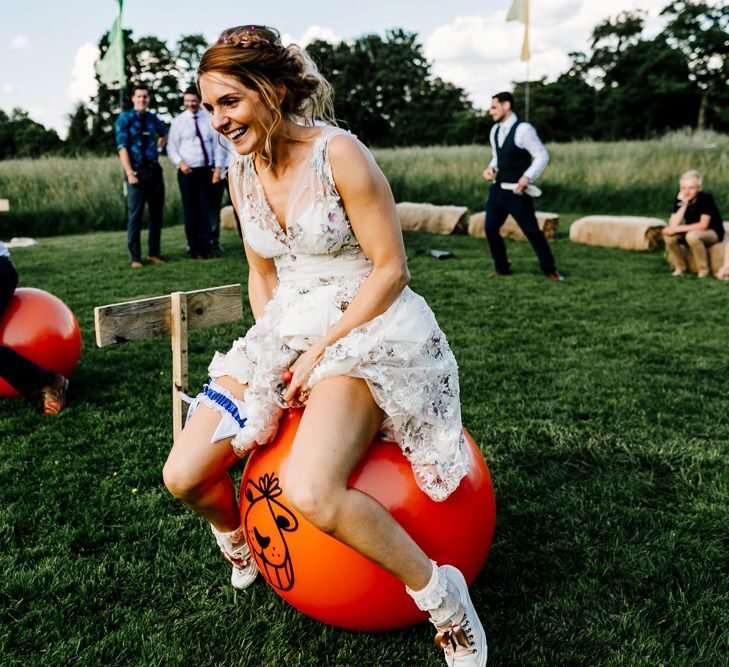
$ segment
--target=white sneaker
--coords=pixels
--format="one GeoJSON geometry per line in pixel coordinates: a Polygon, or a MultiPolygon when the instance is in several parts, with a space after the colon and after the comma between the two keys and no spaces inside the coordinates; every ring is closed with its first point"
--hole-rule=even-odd
{"type": "Polygon", "coordinates": [[[253,584],[259,572],[259,568],[250,553],[248,545],[245,542],[232,553],[223,552],[224,557],[232,564],[231,585],[238,590],[242,590],[253,584]]]}
{"type": "Polygon", "coordinates": [[[484,629],[477,615],[469,594],[466,582],[461,572],[456,567],[445,565],[439,568],[445,575],[449,582],[458,592],[461,604],[458,611],[450,622],[444,625],[436,625],[438,632],[435,639],[436,645],[444,650],[445,658],[448,667],[485,667],[487,660],[487,644],[484,629]]]}
{"type": "Polygon", "coordinates": [[[232,566],[231,583],[233,587],[239,590],[243,590],[252,584],[258,575],[259,569],[254,559],[251,555],[248,545],[240,528],[232,533],[221,534],[211,525],[212,531],[224,557],[232,566]],[[242,537],[242,543],[235,545],[235,543],[242,537]]]}

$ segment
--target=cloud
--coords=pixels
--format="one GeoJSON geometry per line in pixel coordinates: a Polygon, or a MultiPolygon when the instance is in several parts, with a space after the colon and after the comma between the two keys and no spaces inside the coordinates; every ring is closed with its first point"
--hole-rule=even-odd
{"type": "Polygon", "coordinates": [[[12,84],[0,84],[0,94],[10,94],[14,92],[16,87],[12,84]]]}
{"type": "Polygon", "coordinates": [[[29,41],[27,36],[23,34],[18,34],[11,40],[10,44],[10,48],[14,48],[21,49],[25,48],[29,46],[29,41]]]}
{"type": "MultiPolygon", "coordinates": [[[[433,64],[433,73],[463,88],[478,107],[487,108],[492,94],[501,90],[513,89],[513,81],[524,81],[527,77],[527,65],[519,60],[524,32],[523,23],[505,21],[509,2],[500,9],[473,16],[458,16],[452,22],[437,27],[424,42],[424,53],[433,64]]],[[[664,21],[657,16],[667,0],[612,0],[609,4],[585,0],[541,0],[530,5],[530,23],[529,30],[531,59],[529,63],[529,79],[554,78],[566,70],[569,64],[569,52],[588,50],[590,33],[598,23],[623,11],[643,9],[648,11],[645,34],[653,35],[660,31],[664,21]]]]}
{"type": "Polygon", "coordinates": [[[318,25],[312,25],[307,28],[299,38],[294,38],[291,34],[284,33],[281,38],[283,43],[287,45],[293,43],[303,47],[317,40],[322,40],[332,44],[336,44],[342,41],[333,30],[327,27],[318,25]]]}
{"type": "Polygon", "coordinates": [[[98,85],[95,79],[94,64],[98,58],[99,54],[99,50],[97,46],[91,43],[85,43],[77,49],[71,72],[71,80],[67,88],[66,93],[68,98],[75,102],[77,101],[86,102],[97,93],[98,85]]]}

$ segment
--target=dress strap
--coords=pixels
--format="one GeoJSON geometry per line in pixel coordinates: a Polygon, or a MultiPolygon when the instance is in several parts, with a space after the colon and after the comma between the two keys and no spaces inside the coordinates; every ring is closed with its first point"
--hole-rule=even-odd
{"type": "Polygon", "coordinates": [[[317,145],[313,153],[311,162],[322,190],[326,195],[340,197],[333,177],[328,150],[330,140],[336,136],[345,135],[354,136],[349,132],[341,128],[329,126],[324,131],[317,141],[317,145]]]}

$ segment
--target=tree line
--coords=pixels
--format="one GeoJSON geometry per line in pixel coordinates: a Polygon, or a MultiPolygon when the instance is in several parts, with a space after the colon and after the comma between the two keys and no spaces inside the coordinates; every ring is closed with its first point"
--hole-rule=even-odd
{"type": "MultiPolygon", "coordinates": [[[[645,11],[623,12],[598,24],[592,32],[588,51],[571,53],[569,68],[553,80],[528,81],[529,117],[548,141],[638,139],[685,127],[729,131],[729,6],[724,2],[713,3],[690,0],[672,0],[662,11],[667,25],[656,37],[645,37],[645,11]]],[[[382,36],[373,33],[337,45],[318,40],[305,47],[334,88],[335,114],[342,124],[371,146],[454,145],[484,142],[490,121],[487,112],[476,108],[463,89],[435,76],[416,34],[395,28],[382,36]]],[[[52,153],[114,153],[113,123],[122,108],[128,108],[132,84],[143,81],[152,89],[154,110],[167,121],[181,110],[181,92],[195,81],[195,70],[207,42],[201,34],[184,35],[172,46],[152,35],[134,39],[130,30],[125,30],[127,87],[122,93],[99,82],[97,95],[87,104],[78,104],[69,118],[69,131],[65,142],[17,108],[8,114],[0,110],[0,159],[52,153]]],[[[527,81],[514,82],[516,112],[523,116],[527,93],[527,81]]],[[[102,56],[108,46],[106,34],[98,43],[102,56]]]]}

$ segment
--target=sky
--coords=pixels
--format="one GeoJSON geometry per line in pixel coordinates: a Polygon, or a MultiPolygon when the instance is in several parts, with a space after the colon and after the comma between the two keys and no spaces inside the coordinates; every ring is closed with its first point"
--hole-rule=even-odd
{"type": "MultiPolygon", "coordinates": [[[[494,92],[512,89],[512,82],[527,78],[527,63],[519,61],[524,28],[522,23],[505,21],[511,0],[369,0],[355,3],[312,0],[270,0],[255,2],[220,0],[207,4],[196,0],[125,0],[122,25],[132,30],[134,38],[153,34],[173,46],[181,34],[202,34],[212,42],[224,28],[245,23],[267,24],[278,28],[285,40],[303,45],[317,38],[335,42],[398,28],[417,33],[434,74],[463,88],[478,108],[486,109],[494,92]]],[[[79,101],[86,102],[95,92],[93,64],[98,55],[96,44],[111,26],[117,11],[117,0],[0,0],[0,108],[8,112],[16,106],[26,110],[34,120],[56,130],[65,137],[69,115],[79,101]]],[[[545,77],[553,79],[568,68],[570,51],[588,50],[591,31],[599,22],[624,10],[644,9],[647,13],[647,34],[656,34],[663,25],[658,13],[670,0],[530,0],[530,80],[545,77]]]]}

